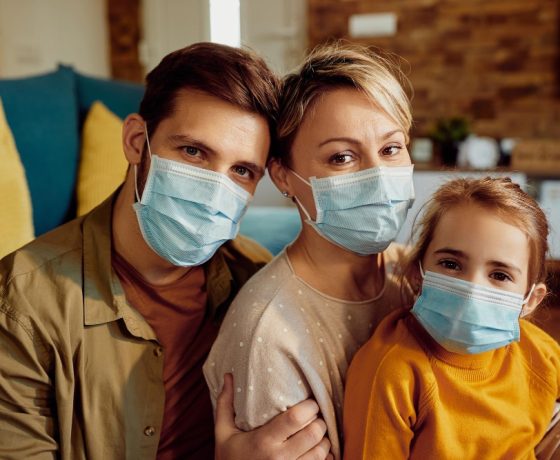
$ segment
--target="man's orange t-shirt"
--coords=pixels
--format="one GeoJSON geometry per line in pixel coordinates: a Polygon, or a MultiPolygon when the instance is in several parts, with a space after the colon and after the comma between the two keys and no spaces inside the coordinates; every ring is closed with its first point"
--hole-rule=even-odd
{"type": "Polygon", "coordinates": [[[173,283],[165,286],[154,286],[149,283],[129,264],[117,254],[113,253],[113,267],[121,282],[127,301],[139,311],[155,332],[164,355],[163,377],[165,393],[165,401],[163,421],[157,455],[158,460],[183,458],[196,459],[209,459],[214,457],[213,413],[208,389],[202,374],[202,366],[217,335],[220,326],[207,310],[206,274],[202,266],[192,268],[182,277],[173,283]]]}

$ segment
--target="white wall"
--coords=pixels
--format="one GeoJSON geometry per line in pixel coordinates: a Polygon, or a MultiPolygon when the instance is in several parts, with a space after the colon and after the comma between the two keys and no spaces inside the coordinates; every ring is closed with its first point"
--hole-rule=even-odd
{"type": "Polygon", "coordinates": [[[59,62],[73,65],[78,70],[87,74],[105,77],[110,75],[108,35],[105,1],[101,0],[0,0],[0,78],[27,76],[54,70],[59,62]]]}
{"type": "Polygon", "coordinates": [[[144,39],[140,47],[140,60],[144,65],[147,72],[153,69],[167,53],[194,43],[209,40],[209,11],[208,0],[142,0],[143,16],[143,29],[144,39]]]}

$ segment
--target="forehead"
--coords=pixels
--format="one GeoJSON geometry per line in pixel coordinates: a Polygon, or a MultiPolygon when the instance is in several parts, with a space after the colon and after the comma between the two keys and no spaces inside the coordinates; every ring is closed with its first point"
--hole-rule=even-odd
{"type": "Polygon", "coordinates": [[[258,164],[265,164],[270,142],[270,135],[267,121],[263,116],[249,111],[202,91],[190,89],[185,89],[178,92],[175,98],[172,113],[160,122],[153,136],[163,142],[170,136],[185,136],[203,143],[216,152],[225,155],[242,156],[251,158],[239,158],[243,160],[254,161],[258,160],[258,164]]]}
{"type": "Polygon", "coordinates": [[[472,257],[494,260],[506,261],[508,260],[515,261],[524,267],[528,267],[530,249],[527,235],[511,220],[504,220],[494,209],[490,209],[474,204],[465,204],[452,207],[443,214],[435,228],[429,250],[434,251],[444,247],[460,250],[472,257]]]}
{"type": "Polygon", "coordinates": [[[388,131],[402,128],[394,121],[364,93],[354,88],[336,88],[327,91],[317,96],[306,112],[296,136],[294,143],[298,143],[298,140],[311,141],[320,139],[326,136],[371,136],[388,131]]]}

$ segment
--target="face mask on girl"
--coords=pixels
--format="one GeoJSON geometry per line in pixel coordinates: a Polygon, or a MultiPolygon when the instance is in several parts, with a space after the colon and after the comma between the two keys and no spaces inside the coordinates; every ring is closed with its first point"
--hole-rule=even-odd
{"type": "Polygon", "coordinates": [[[198,266],[209,260],[223,243],[236,237],[239,229],[239,222],[246,210],[252,195],[222,174],[159,157],[151,152],[147,131],[145,127],[148,151],[151,159],[150,166],[142,196],[139,197],[137,185],[137,168],[134,164],[135,181],[137,202],[133,205],[144,240],[158,255],[177,266],[198,266]]]}
{"type": "Polygon", "coordinates": [[[505,346],[520,339],[519,319],[523,306],[529,299],[536,285],[534,285],[525,299],[519,294],[479,285],[453,277],[428,271],[424,274],[420,265],[423,278],[422,290],[413,307],[412,313],[424,328],[442,347],[451,352],[463,354],[475,354],[505,346]]]}
{"type": "Polygon", "coordinates": [[[383,252],[396,237],[406,218],[408,210],[412,205],[414,198],[412,177],[413,165],[408,166],[390,167],[381,166],[347,174],[321,178],[311,177],[309,182],[291,169],[291,171],[296,177],[311,187],[316,209],[316,219],[312,220],[308,212],[297,197],[294,198],[306,216],[306,222],[314,228],[322,237],[343,248],[364,256],[383,252]]]}

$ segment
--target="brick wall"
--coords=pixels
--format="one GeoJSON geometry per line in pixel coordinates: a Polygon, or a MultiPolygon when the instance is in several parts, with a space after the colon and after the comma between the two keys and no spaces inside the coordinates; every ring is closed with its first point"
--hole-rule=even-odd
{"type": "Polygon", "coordinates": [[[353,14],[379,12],[394,12],[397,16],[397,32],[395,36],[355,40],[365,44],[378,46],[402,56],[410,67],[408,74],[414,88],[413,111],[416,124],[415,134],[424,134],[438,117],[464,115],[470,119],[475,133],[497,137],[560,137],[560,6],[557,0],[309,0],[309,45],[313,46],[330,38],[349,38],[348,33],[348,17],[353,14]]]}

